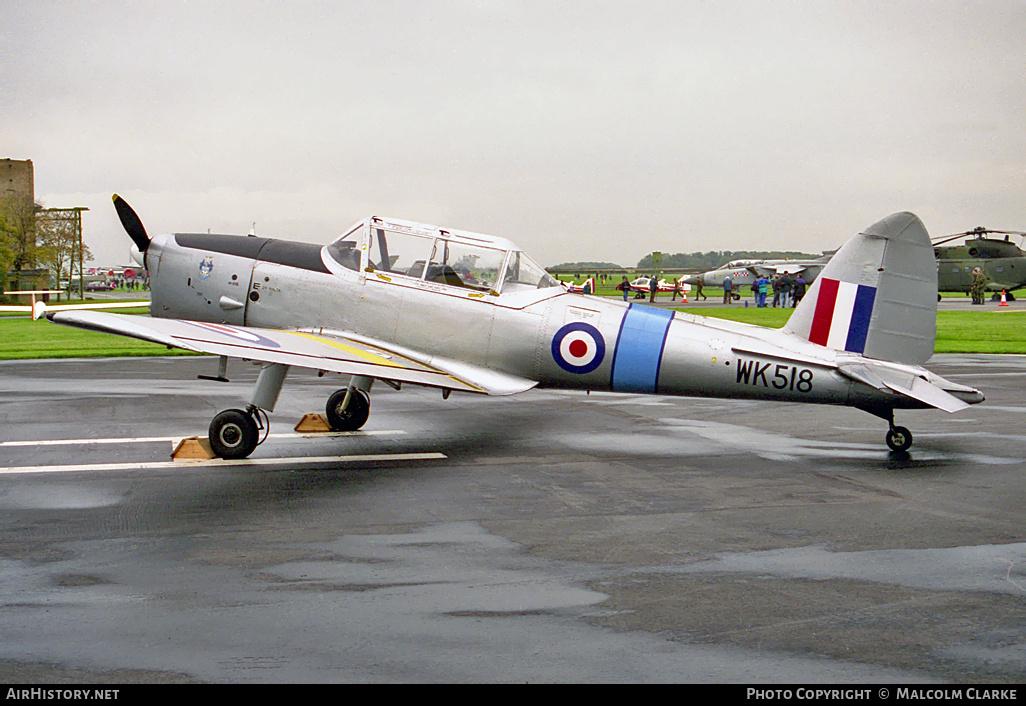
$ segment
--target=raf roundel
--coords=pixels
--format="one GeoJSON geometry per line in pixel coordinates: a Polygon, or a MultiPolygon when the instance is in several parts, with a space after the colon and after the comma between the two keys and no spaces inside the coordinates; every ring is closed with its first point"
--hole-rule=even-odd
{"type": "Polygon", "coordinates": [[[600,332],[592,325],[580,322],[574,322],[566,325],[559,329],[553,339],[551,349],[554,360],[560,367],[570,373],[581,374],[589,373],[597,369],[602,362],[605,352],[605,342],[600,332]]]}

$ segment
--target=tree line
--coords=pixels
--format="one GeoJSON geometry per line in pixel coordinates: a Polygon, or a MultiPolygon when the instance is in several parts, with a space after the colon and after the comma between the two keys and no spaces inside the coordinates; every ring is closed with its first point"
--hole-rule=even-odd
{"type": "Polygon", "coordinates": [[[636,266],[639,269],[651,269],[654,265],[665,269],[682,269],[711,270],[732,260],[745,259],[763,260],[768,259],[813,259],[821,255],[793,251],[725,251],[716,251],[668,254],[662,252],[661,263],[655,265],[652,254],[643,257],[636,266]]]}

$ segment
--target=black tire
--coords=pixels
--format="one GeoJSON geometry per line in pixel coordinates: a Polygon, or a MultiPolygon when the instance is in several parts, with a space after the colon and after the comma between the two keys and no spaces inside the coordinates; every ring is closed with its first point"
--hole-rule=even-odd
{"type": "Polygon", "coordinates": [[[345,400],[347,389],[341,389],[332,394],[327,401],[326,410],[326,416],[329,426],[336,431],[354,431],[360,429],[366,422],[369,416],[369,396],[361,390],[353,390],[347,407],[343,410],[342,405],[345,400]]]}
{"type": "Polygon", "coordinates": [[[209,442],[214,453],[219,457],[225,459],[239,459],[248,457],[255,449],[258,443],[258,425],[251,415],[240,409],[228,409],[215,416],[211,422],[208,433],[209,442]]]}
{"type": "Polygon", "coordinates": [[[907,428],[900,426],[895,426],[888,431],[886,437],[886,442],[890,449],[900,452],[905,451],[912,445],[913,440],[911,432],[907,428]]]}

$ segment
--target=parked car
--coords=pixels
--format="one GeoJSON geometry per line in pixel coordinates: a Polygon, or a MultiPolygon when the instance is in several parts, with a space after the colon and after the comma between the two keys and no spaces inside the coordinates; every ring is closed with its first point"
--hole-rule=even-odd
{"type": "Polygon", "coordinates": [[[85,291],[93,292],[106,291],[111,291],[115,289],[115,285],[111,283],[102,281],[95,281],[87,283],[84,287],[85,291]]]}

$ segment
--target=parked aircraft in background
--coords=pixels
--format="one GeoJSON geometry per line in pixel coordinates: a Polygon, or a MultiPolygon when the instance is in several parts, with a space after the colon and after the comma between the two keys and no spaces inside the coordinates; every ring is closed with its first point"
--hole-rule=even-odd
{"type": "Polygon", "coordinates": [[[566,290],[572,293],[579,294],[595,294],[595,281],[593,277],[589,277],[584,282],[579,285],[573,282],[567,282],[560,280],[561,283],[566,290]]]}
{"type": "Polygon", "coordinates": [[[807,283],[811,283],[819,274],[833,254],[826,254],[817,259],[809,260],[733,260],[715,269],[682,279],[686,284],[697,285],[700,279],[703,286],[713,286],[722,287],[724,279],[729,276],[735,289],[739,287],[753,284],[760,275],[771,279],[776,275],[786,273],[792,275],[802,274],[807,283]]]}
{"type": "Polygon", "coordinates": [[[0,312],[6,312],[28,314],[35,320],[40,318],[48,311],[60,311],[94,309],[132,309],[147,308],[149,301],[101,301],[73,304],[51,304],[35,298],[38,296],[63,294],[63,290],[18,290],[14,291],[4,291],[5,295],[30,296],[30,305],[0,305],[0,312]]]}
{"type": "Polygon", "coordinates": [[[972,230],[939,238],[933,241],[935,255],[937,259],[938,287],[940,292],[970,292],[973,268],[980,267],[987,279],[987,289],[995,293],[996,299],[1002,290],[1008,292],[1008,299],[1014,299],[1010,292],[1026,286],[1026,252],[1009,240],[1009,235],[1018,235],[1022,239],[1026,232],[991,230],[979,227],[972,230]],[[965,242],[953,245],[946,243],[966,237],[965,242]],[[1003,235],[1003,238],[993,238],[988,235],[1003,235]]]}
{"type": "MultiPolygon", "coordinates": [[[[647,277],[639,277],[629,283],[632,291],[647,296],[651,293],[650,285],[651,278],[647,277]]],[[[675,287],[673,281],[668,281],[664,278],[660,278],[657,283],[657,293],[672,293],[675,287]]],[[[690,285],[685,284],[685,276],[678,280],[680,292],[686,292],[690,291],[690,285]]]]}
{"type": "Polygon", "coordinates": [[[325,415],[333,430],[356,430],[369,418],[371,384],[379,379],[394,387],[411,384],[490,395],[507,395],[541,387],[849,405],[887,420],[886,442],[895,451],[909,448],[912,433],[894,423],[894,409],[939,408],[952,413],[984,399],[979,391],[936,375],[921,366],[934,352],[937,279],[932,247],[923,224],[912,213],[894,213],[853,238],[831,259],[783,329],[766,328],[568,292],[514,243],[506,239],[379,217],[364,218],[326,247],[258,237],[177,233],[150,238],[134,211],[115,194],[118,214],[149,268],[152,294],[150,317],[88,311],[47,313],[52,322],[133,337],[219,356],[218,379],[225,379],[228,357],[264,363],[248,405],[219,412],[209,424],[209,442],[217,455],[228,458],[248,457],[267,434],[269,418],[292,366],[345,375],[348,381],[328,396],[325,415]]]}

